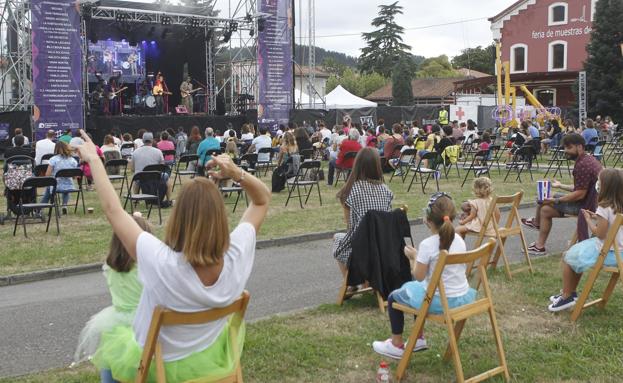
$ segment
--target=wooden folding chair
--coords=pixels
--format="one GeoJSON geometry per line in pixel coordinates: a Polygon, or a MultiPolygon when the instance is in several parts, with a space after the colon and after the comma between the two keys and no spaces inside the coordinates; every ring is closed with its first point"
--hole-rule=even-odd
{"type": "Polygon", "coordinates": [[[604,309],[619,279],[623,282],[623,263],[616,239],[617,234],[623,222],[623,214],[617,214],[615,220],[609,230],[596,263],[593,267],[571,314],[571,320],[576,321],[579,317],[584,309],[597,304],[599,308],[604,309]],[[587,302],[591,291],[598,276],[601,271],[612,273],[607,286],[603,293],[602,297],[589,302],[587,302]],[[614,249],[615,257],[618,266],[604,266],[605,259],[610,249],[614,249]]]}
{"type": "MultiPolygon", "coordinates": [[[[430,320],[446,325],[448,332],[449,340],[443,360],[453,359],[457,382],[478,382],[492,377],[499,374],[503,374],[506,380],[510,380],[510,376],[495,313],[492,296],[487,277],[485,266],[493,251],[496,242],[490,238],[487,243],[477,249],[460,254],[450,254],[446,251],[441,251],[437,263],[430,280],[421,308],[417,309],[409,306],[393,303],[392,307],[407,314],[417,316],[406,345],[413,345],[424,327],[425,321],[430,320]],[[488,314],[496,344],[499,365],[487,371],[466,380],[464,376],[462,365],[458,349],[458,341],[468,318],[483,313],[488,314]],[[449,307],[444,285],[441,276],[445,266],[463,264],[471,265],[478,260],[478,286],[482,285],[484,290],[484,297],[469,304],[451,309],[449,307]],[[427,313],[437,290],[443,307],[443,314],[437,315],[427,313]]],[[[403,356],[399,363],[396,374],[396,380],[400,381],[404,377],[414,346],[405,347],[403,356]]]]}
{"type": "MultiPolygon", "coordinates": [[[[156,381],[159,383],[166,383],[164,360],[162,358],[162,350],[158,338],[162,326],[181,325],[192,325],[203,324],[215,321],[233,314],[232,323],[235,325],[230,326],[230,339],[234,354],[239,356],[238,344],[236,340],[239,326],[243,319],[249,302],[250,295],[246,289],[238,299],[228,306],[222,308],[218,308],[197,312],[178,312],[166,309],[160,306],[156,306],[154,310],[137,373],[135,383],[143,383],[147,381],[150,365],[154,357],[156,365],[156,381]]],[[[231,375],[217,381],[219,382],[229,382],[242,383],[243,381],[240,360],[237,360],[235,368],[231,375]]]]}
{"type": "MultiPolygon", "coordinates": [[[[377,299],[378,306],[381,312],[384,313],[387,306],[387,301],[383,299],[383,298],[379,291],[374,290],[372,287],[367,287],[351,292],[347,292],[348,286],[348,276],[349,272],[347,266],[347,272],[343,279],[343,282],[339,290],[337,302],[337,306],[341,306],[345,300],[357,295],[360,295],[366,293],[374,293],[377,299]]],[[[407,213],[408,209],[407,205],[403,205],[400,209],[407,213]]],[[[409,237],[411,241],[411,245],[414,246],[413,238],[409,237]]]]}
{"type": "MultiPolygon", "coordinates": [[[[509,279],[512,279],[512,273],[510,268],[510,264],[505,252],[505,244],[508,237],[515,236],[519,236],[521,241],[521,246],[527,265],[514,271],[515,273],[527,270],[533,273],[533,269],[521,223],[518,209],[523,195],[523,191],[521,191],[509,196],[493,196],[484,220],[482,227],[483,229],[478,233],[467,233],[478,236],[474,246],[478,247],[483,243],[487,226],[488,228],[491,224],[496,233],[494,237],[490,237],[496,240],[497,248],[494,257],[486,262],[494,268],[496,268],[501,255],[504,264],[506,273],[509,279]],[[495,215],[496,210],[502,205],[510,205],[510,211],[505,224],[502,228],[495,215]]],[[[469,276],[474,266],[472,265],[468,267],[468,274],[469,276]]]]}

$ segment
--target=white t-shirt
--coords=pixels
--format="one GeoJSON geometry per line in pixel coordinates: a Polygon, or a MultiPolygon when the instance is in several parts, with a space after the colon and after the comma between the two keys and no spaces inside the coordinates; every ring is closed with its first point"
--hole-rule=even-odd
{"type": "Polygon", "coordinates": [[[46,138],[36,142],[35,151],[35,161],[37,165],[42,164],[41,159],[44,155],[49,154],[53,154],[55,149],[55,143],[51,140],[46,138]]]}
{"type": "Polygon", "coordinates": [[[320,132],[322,137],[322,141],[323,141],[328,138],[330,139],[332,134],[330,130],[326,127],[320,130],[320,132]]]}
{"type": "Polygon", "coordinates": [[[142,139],[140,138],[136,138],[134,141],[135,148],[137,149],[145,145],[142,139]]]}
{"type": "Polygon", "coordinates": [[[113,141],[115,145],[119,148],[120,148],[122,144],[122,140],[119,138],[115,136],[113,136],[113,141]]]}
{"type": "MultiPolygon", "coordinates": [[[[461,264],[459,265],[447,265],[442,272],[442,279],[447,297],[458,297],[467,293],[469,289],[469,285],[466,276],[466,265],[461,264]]],[[[439,247],[439,235],[435,234],[427,238],[420,243],[417,254],[417,262],[428,265],[428,270],[425,281],[427,286],[435,269],[438,258],[440,252],[439,247]]],[[[449,249],[449,253],[462,253],[466,251],[466,246],[464,240],[456,233],[455,237],[449,249]]],[[[435,294],[440,294],[437,290],[435,294]]]]}
{"type": "MultiPolygon", "coordinates": [[[[140,346],[144,347],[154,308],[158,305],[181,312],[195,312],[229,305],[239,297],[244,289],[252,269],[255,253],[256,235],[254,227],[248,223],[240,223],[230,235],[230,245],[224,256],[223,268],[217,281],[211,286],[204,286],[192,266],[187,262],[182,253],[175,252],[151,234],[144,232],[138,237],[137,248],[138,277],[144,287],[137,309],[133,325],[136,340],[140,346]]],[[[162,327],[159,338],[162,346],[164,361],[173,361],[182,359],[193,353],[205,350],[217,339],[228,319],[224,318],[217,321],[200,325],[170,326],[162,327]]]]}
{"type": "Polygon", "coordinates": [[[245,141],[248,140],[253,140],[254,136],[253,137],[253,133],[245,133],[241,135],[241,140],[245,141]]]}
{"type": "MultiPolygon", "coordinates": [[[[413,158],[413,155],[409,155],[407,156],[403,156],[402,159],[403,162],[411,162],[413,158]]],[[[402,153],[409,149],[413,149],[416,147],[412,146],[409,146],[405,145],[401,148],[400,153],[402,153]]]]}
{"type": "MultiPolygon", "coordinates": [[[[609,224],[609,226],[612,225],[616,217],[616,212],[615,214],[614,210],[610,207],[603,208],[605,207],[598,206],[596,210],[596,215],[597,215],[607,220],[609,224]]],[[[623,228],[620,228],[617,234],[616,239],[619,249],[619,251],[623,251],[623,228]]],[[[599,239],[600,245],[600,250],[603,245],[603,241],[599,239]]]]}
{"type": "MultiPolygon", "coordinates": [[[[260,149],[267,148],[272,148],[272,140],[270,136],[266,135],[261,135],[253,139],[252,143],[255,147],[255,153],[258,153],[260,149]]],[[[269,161],[270,157],[270,153],[262,153],[258,155],[258,161],[262,161],[264,162],[269,161]]]]}

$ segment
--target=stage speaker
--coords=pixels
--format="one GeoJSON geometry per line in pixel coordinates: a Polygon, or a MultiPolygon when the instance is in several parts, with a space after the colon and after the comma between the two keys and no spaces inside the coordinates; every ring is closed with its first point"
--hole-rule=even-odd
{"type": "Polygon", "coordinates": [[[187,110],[186,106],[182,105],[177,105],[175,109],[176,110],[176,114],[181,115],[188,114],[188,110],[187,110]]]}

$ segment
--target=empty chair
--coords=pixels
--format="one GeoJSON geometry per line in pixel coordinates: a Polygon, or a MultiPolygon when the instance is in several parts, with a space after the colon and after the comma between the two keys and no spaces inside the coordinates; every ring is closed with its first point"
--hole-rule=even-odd
{"type": "Polygon", "coordinates": [[[161,206],[161,192],[159,187],[156,186],[157,194],[148,194],[143,192],[143,189],[147,183],[152,183],[159,185],[162,176],[161,172],[155,171],[144,171],[135,173],[129,186],[124,205],[124,210],[127,206],[128,202],[130,202],[130,210],[132,214],[134,211],[134,202],[144,201],[148,207],[147,219],[150,217],[152,207],[155,203],[158,207],[159,223],[162,224],[161,206]],[[137,186],[139,193],[132,193],[135,184],[137,186]]]}
{"type": "Polygon", "coordinates": [[[198,160],[198,155],[194,154],[189,154],[183,155],[178,159],[175,169],[173,170],[174,178],[172,188],[173,191],[179,178],[179,184],[182,185],[182,176],[191,176],[191,178],[195,176],[197,172],[196,172],[198,160]]]}
{"type": "Polygon", "coordinates": [[[48,219],[46,227],[46,232],[48,232],[52,215],[55,216],[57,231],[57,235],[60,235],[58,205],[56,201],[56,192],[57,182],[54,177],[43,176],[45,177],[32,177],[25,180],[19,192],[17,211],[13,234],[15,237],[19,218],[22,217],[22,222],[24,234],[27,238],[26,223],[26,215],[42,209],[48,209],[48,219]],[[49,188],[49,202],[45,203],[39,202],[25,202],[27,201],[32,190],[38,188],[49,188]],[[54,215],[52,212],[54,209],[54,215]]]}
{"type": "Polygon", "coordinates": [[[413,173],[412,179],[410,183],[407,191],[409,192],[416,178],[419,174],[422,192],[425,193],[425,188],[431,177],[435,179],[437,192],[439,189],[439,178],[440,174],[437,168],[438,168],[439,163],[437,160],[439,155],[435,152],[427,152],[422,155],[416,166],[409,168],[413,173]],[[428,164],[428,167],[426,167],[422,164],[425,160],[428,164]]]}
{"type": "Polygon", "coordinates": [[[309,160],[301,163],[295,177],[287,180],[288,192],[288,196],[285,205],[286,207],[295,189],[296,189],[300,207],[303,208],[303,204],[300,189],[301,185],[305,188],[309,187],[305,201],[306,205],[312,192],[315,185],[318,192],[320,206],[322,204],[322,200],[319,183],[318,175],[320,171],[321,162],[316,160],[309,160]]]}
{"type": "Polygon", "coordinates": [[[121,186],[119,190],[119,195],[121,196],[123,192],[124,185],[128,185],[127,171],[128,161],[127,159],[113,159],[106,162],[105,165],[106,169],[111,168],[119,168],[118,174],[108,174],[108,177],[111,182],[121,181],[121,186]]]}

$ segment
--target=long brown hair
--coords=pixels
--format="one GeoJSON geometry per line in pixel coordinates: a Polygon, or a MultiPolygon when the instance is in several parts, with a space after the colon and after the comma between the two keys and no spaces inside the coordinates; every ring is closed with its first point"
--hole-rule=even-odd
{"type": "Polygon", "coordinates": [[[623,213],[623,188],[623,171],[611,168],[607,168],[602,170],[599,175],[600,189],[598,197],[598,205],[601,207],[611,207],[615,213],[623,213]]]}
{"type": "Polygon", "coordinates": [[[184,185],[170,216],[166,226],[164,242],[174,251],[181,252],[189,263],[194,266],[209,266],[218,264],[221,260],[230,243],[227,214],[222,197],[215,183],[203,177],[198,177],[184,185]]]}
{"type": "Polygon", "coordinates": [[[69,157],[73,154],[71,150],[67,144],[61,141],[58,141],[55,145],[54,154],[56,155],[60,155],[63,157],[69,157]]]}
{"type": "Polygon", "coordinates": [[[450,247],[455,237],[455,230],[452,222],[455,218],[456,214],[456,208],[450,196],[444,193],[435,193],[431,199],[427,211],[426,219],[430,223],[437,229],[439,236],[440,244],[439,250],[449,250],[450,247]]]}
{"type": "MultiPolygon", "coordinates": [[[[118,272],[129,272],[133,267],[135,263],[135,260],[131,258],[127,251],[116,234],[113,234],[110,244],[109,252],[105,263],[114,270],[118,272]]],[[[133,218],[141,228],[146,232],[151,233],[151,228],[147,221],[143,218],[138,216],[133,216],[133,218]]]]}
{"type": "Polygon", "coordinates": [[[337,194],[337,197],[343,205],[345,204],[353,186],[356,181],[365,181],[376,184],[383,184],[383,174],[379,155],[377,149],[366,147],[360,150],[357,155],[350,175],[346,183],[337,194]]]}
{"type": "Polygon", "coordinates": [[[289,131],[284,133],[283,137],[283,141],[282,145],[285,146],[286,149],[288,153],[294,153],[298,152],[298,148],[297,143],[295,137],[293,133],[289,131]]]}
{"type": "Polygon", "coordinates": [[[191,132],[190,137],[192,141],[201,141],[201,135],[198,127],[197,126],[193,126],[191,130],[191,132]]]}

